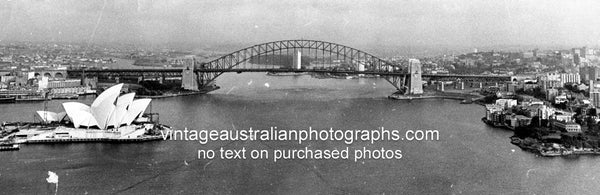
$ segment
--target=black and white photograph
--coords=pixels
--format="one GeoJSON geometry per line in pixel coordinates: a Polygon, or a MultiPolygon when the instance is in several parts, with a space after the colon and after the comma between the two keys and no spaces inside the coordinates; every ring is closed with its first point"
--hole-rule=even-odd
{"type": "Polygon", "coordinates": [[[600,0],[178,0],[0,0],[0,194],[379,194],[600,194],[600,16],[600,0]]]}

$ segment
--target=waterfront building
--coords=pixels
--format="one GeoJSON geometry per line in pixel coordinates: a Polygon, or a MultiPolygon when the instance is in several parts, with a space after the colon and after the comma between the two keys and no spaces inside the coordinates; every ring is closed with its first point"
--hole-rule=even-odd
{"type": "Polygon", "coordinates": [[[497,100],[496,101],[496,105],[500,105],[501,106],[505,109],[512,108],[512,107],[517,105],[517,100],[511,99],[499,99],[497,100]]]}
{"type": "Polygon", "coordinates": [[[92,86],[96,86],[96,80],[92,79],[86,79],[83,85],[81,79],[57,79],[51,80],[47,77],[43,77],[38,83],[38,90],[48,91],[52,98],[65,97],[77,97],[78,95],[85,94],[92,91],[92,86]]]}
{"type": "Polygon", "coordinates": [[[545,105],[542,105],[537,111],[538,113],[537,117],[538,115],[540,118],[541,119],[546,120],[550,119],[550,116],[556,111],[551,107],[549,107],[545,105]]]}
{"type": "Polygon", "coordinates": [[[525,127],[530,125],[531,123],[532,118],[526,116],[520,115],[514,115],[510,117],[510,127],[514,128],[521,127],[525,127]]]}
{"type": "Polygon", "coordinates": [[[552,117],[554,120],[559,121],[568,122],[572,122],[573,120],[573,116],[577,113],[572,112],[560,111],[556,111],[552,117]]]}
{"type": "Polygon", "coordinates": [[[527,107],[526,108],[525,116],[532,117],[538,116],[542,119],[549,119],[549,116],[553,114],[554,113],[554,109],[551,107],[545,105],[539,104],[535,104],[527,107]]]}
{"type": "Polygon", "coordinates": [[[485,105],[486,109],[486,119],[489,121],[497,122],[501,121],[496,117],[504,110],[504,107],[497,104],[487,104],[485,105]]]}
{"type": "Polygon", "coordinates": [[[74,87],[78,87],[82,86],[81,84],[81,80],[79,79],[66,79],[62,80],[56,80],[48,81],[47,86],[47,88],[61,88],[74,87]]]}
{"type": "Polygon", "coordinates": [[[553,126],[559,130],[572,133],[581,133],[581,125],[578,124],[573,122],[568,122],[556,120],[552,122],[553,126]]]}

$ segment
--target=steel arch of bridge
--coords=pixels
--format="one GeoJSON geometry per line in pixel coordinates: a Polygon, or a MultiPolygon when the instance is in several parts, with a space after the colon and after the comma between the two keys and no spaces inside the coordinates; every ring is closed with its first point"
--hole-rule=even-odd
{"type": "MultiPolygon", "coordinates": [[[[394,75],[389,73],[404,73],[400,66],[379,58],[366,52],[348,46],[324,41],[310,40],[282,40],[259,44],[244,48],[220,57],[209,62],[201,63],[194,60],[194,72],[196,75],[199,87],[202,87],[214,81],[217,77],[226,72],[233,72],[237,66],[251,59],[267,55],[281,55],[283,50],[287,50],[308,49],[310,54],[313,54],[310,50],[314,50],[314,53],[318,58],[319,50],[324,58],[327,51],[330,59],[334,56],[338,59],[348,60],[355,62],[363,63],[370,74],[379,74],[398,89],[404,86],[406,75],[394,75]]],[[[303,72],[310,72],[311,69],[290,70],[290,71],[303,72]]],[[[254,70],[261,69],[268,71],[268,68],[260,67],[253,67],[254,70]]],[[[356,71],[356,74],[361,74],[361,72],[356,71]]],[[[238,72],[244,72],[243,69],[238,72]]]]}

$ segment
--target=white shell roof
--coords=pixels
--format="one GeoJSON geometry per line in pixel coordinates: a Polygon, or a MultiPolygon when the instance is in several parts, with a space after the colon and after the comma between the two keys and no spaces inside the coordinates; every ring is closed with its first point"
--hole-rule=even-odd
{"type": "Polygon", "coordinates": [[[97,97],[92,104],[91,107],[92,114],[98,123],[98,126],[102,129],[106,129],[110,116],[113,112],[115,108],[115,102],[120,93],[123,84],[118,84],[111,87],[106,90],[97,97]]]}
{"type": "MultiPolygon", "coordinates": [[[[122,88],[123,84],[118,84],[106,90],[97,97],[90,106],[77,102],[69,102],[63,103],[64,109],[76,128],[83,126],[89,127],[96,126],[101,129],[106,129],[110,126],[115,127],[125,124],[129,125],[145,110],[152,99],[143,99],[133,100],[136,93],[129,93],[118,97],[122,88]]],[[[58,114],[49,114],[55,118],[47,117],[52,120],[59,120],[63,117],[59,117],[58,114]]],[[[43,114],[48,115],[48,113],[40,113],[43,114]]]]}

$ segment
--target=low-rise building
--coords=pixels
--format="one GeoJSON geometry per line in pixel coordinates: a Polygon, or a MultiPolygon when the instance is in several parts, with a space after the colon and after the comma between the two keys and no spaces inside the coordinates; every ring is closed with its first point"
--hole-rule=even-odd
{"type": "Polygon", "coordinates": [[[580,133],[581,131],[581,125],[578,124],[573,122],[568,122],[555,120],[554,122],[553,120],[553,126],[558,129],[562,131],[573,133],[580,133]]]}
{"type": "Polygon", "coordinates": [[[496,101],[496,105],[499,105],[506,109],[511,108],[512,108],[512,107],[517,105],[517,100],[511,99],[499,99],[497,100],[496,101]]]}
{"type": "Polygon", "coordinates": [[[546,99],[547,101],[551,101],[555,99],[555,97],[559,95],[559,93],[558,89],[550,88],[551,89],[546,89],[546,99]]]}
{"type": "Polygon", "coordinates": [[[500,114],[504,109],[504,107],[496,104],[486,104],[486,119],[490,121],[497,122],[501,121],[497,118],[499,112],[500,114]]]}
{"type": "Polygon", "coordinates": [[[510,117],[510,127],[514,128],[521,127],[525,127],[530,125],[532,120],[532,118],[526,116],[520,115],[514,115],[510,117]]]}
{"type": "Polygon", "coordinates": [[[568,122],[572,122],[573,118],[573,117],[575,114],[574,112],[558,111],[557,111],[551,116],[554,120],[559,121],[568,122]]]}
{"type": "Polygon", "coordinates": [[[568,102],[568,100],[566,96],[567,95],[559,95],[561,96],[556,96],[554,100],[555,105],[556,104],[560,104],[568,102]]]}

